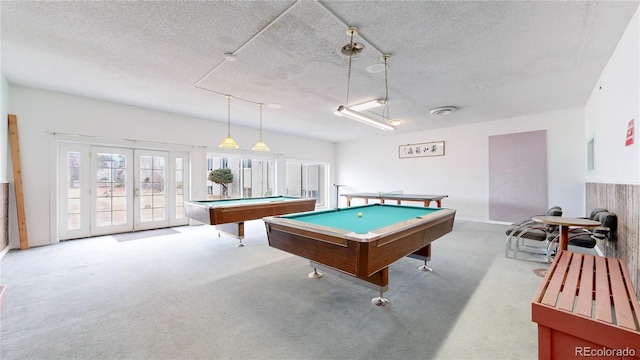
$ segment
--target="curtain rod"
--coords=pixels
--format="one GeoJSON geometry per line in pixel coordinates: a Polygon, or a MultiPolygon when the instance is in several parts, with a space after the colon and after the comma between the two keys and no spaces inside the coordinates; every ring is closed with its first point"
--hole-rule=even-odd
{"type": "MultiPolygon", "coordinates": [[[[179,146],[191,148],[209,148],[214,146],[203,145],[199,145],[185,144],[162,142],[158,141],[146,140],[141,140],[121,138],[101,136],[66,133],[50,131],[45,131],[49,134],[55,136],[64,136],[86,138],[97,139],[101,140],[122,141],[134,143],[142,143],[163,145],[174,146],[179,146]]],[[[241,153],[245,154],[252,153],[257,153],[252,150],[239,149],[237,150],[231,150],[230,152],[235,153],[241,153]]],[[[270,152],[270,154],[277,156],[285,156],[281,153],[274,153],[270,152]]],[[[263,152],[260,152],[262,155],[268,155],[263,152]]],[[[229,150],[225,151],[229,152],[229,150]]]]}

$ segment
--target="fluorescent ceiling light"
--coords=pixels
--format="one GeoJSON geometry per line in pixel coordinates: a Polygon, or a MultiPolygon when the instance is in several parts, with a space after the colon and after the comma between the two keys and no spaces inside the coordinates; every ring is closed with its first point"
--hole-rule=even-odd
{"type": "Polygon", "coordinates": [[[377,128],[383,130],[390,131],[395,130],[395,127],[381,122],[367,116],[344,106],[340,106],[334,113],[335,115],[348,117],[349,118],[377,128]]]}
{"type": "Polygon", "coordinates": [[[382,106],[386,103],[385,102],[384,100],[375,99],[370,101],[347,107],[350,109],[359,112],[372,109],[378,107],[382,106]]]}

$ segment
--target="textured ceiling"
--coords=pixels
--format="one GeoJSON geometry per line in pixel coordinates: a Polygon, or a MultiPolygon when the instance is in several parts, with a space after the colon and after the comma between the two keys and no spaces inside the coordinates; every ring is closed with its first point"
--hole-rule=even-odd
{"type": "Polygon", "coordinates": [[[353,60],[348,105],[385,97],[384,72],[367,72],[367,67],[382,64],[381,53],[391,53],[388,70],[389,116],[404,121],[393,133],[402,133],[479,122],[584,105],[602,70],[638,6],[638,2],[530,2],[508,1],[491,2],[447,1],[279,1],[137,2],[0,2],[2,71],[8,82],[227,122],[226,94],[232,95],[231,125],[258,127],[259,103],[283,105],[281,109],[264,108],[264,129],[338,142],[363,137],[390,134],[333,114],[334,109],[347,102],[348,58],[340,53],[341,47],[349,42],[348,25],[359,28],[354,40],[365,45],[363,53],[353,60]],[[456,105],[459,111],[438,118],[428,113],[433,107],[456,105]],[[235,61],[225,61],[224,53],[235,54],[235,61]]]}

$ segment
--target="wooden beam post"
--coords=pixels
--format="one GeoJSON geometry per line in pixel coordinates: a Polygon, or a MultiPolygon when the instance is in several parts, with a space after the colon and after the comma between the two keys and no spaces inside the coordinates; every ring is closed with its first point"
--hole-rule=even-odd
{"type": "Polygon", "coordinates": [[[13,167],[14,183],[18,223],[20,245],[20,249],[24,250],[29,248],[24,205],[22,179],[21,166],[19,148],[18,136],[17,119],[16,115],[9,114],[8,117],[9,132],[10,138],[12,159],[13,167]]]}

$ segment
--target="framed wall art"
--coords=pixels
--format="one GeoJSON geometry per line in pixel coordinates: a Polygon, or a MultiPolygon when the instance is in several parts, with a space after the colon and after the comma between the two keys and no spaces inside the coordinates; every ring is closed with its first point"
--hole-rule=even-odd
{"type": "Polygon", "coordinates": [[[432,142],[413,144],[399,145],[399,158],[431,157],[432,156],[443,156],[445,153],[445,141],[435,141],[437,142],[432,142]]]}

